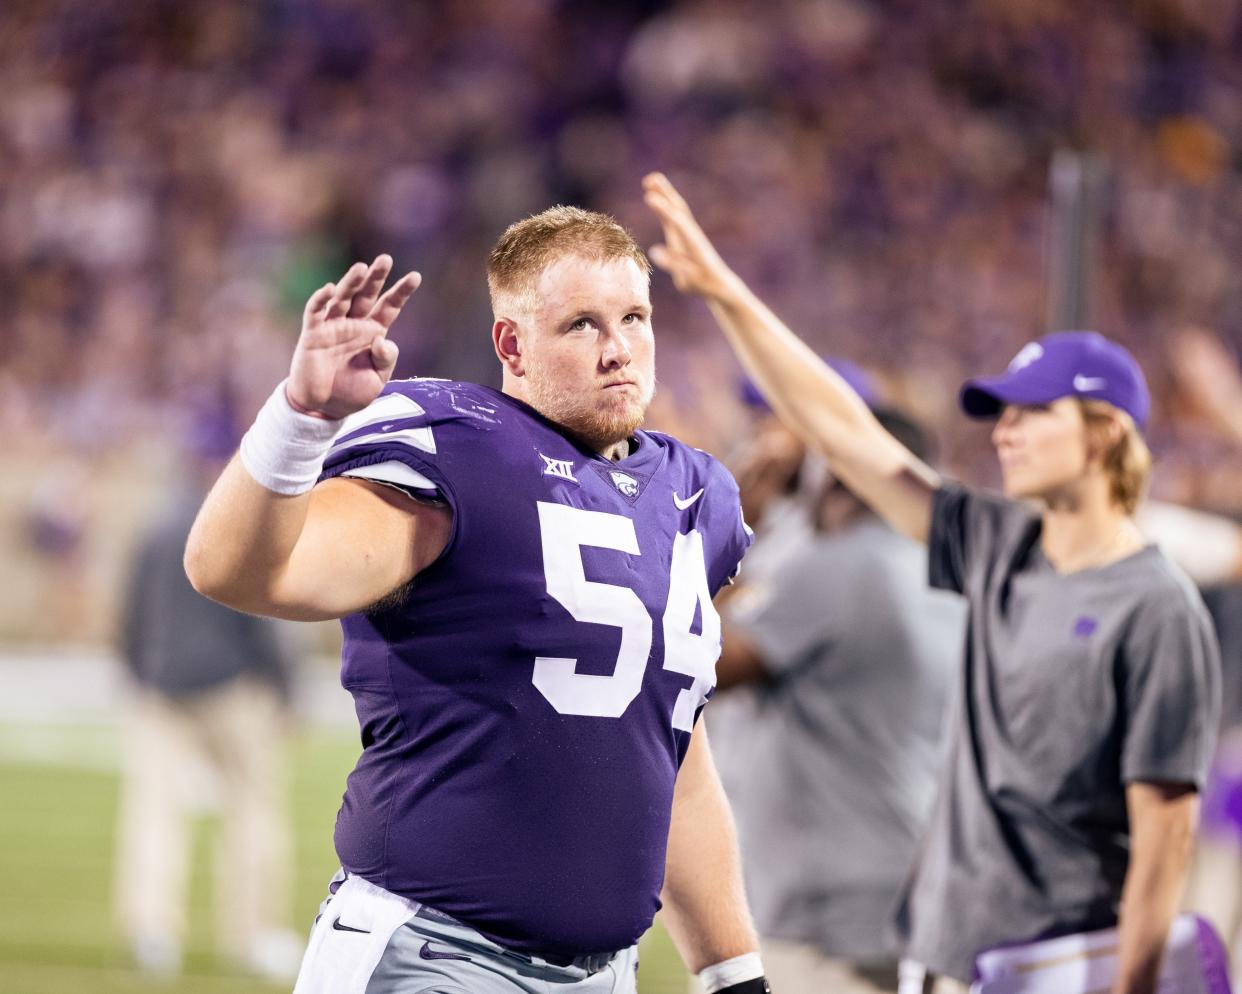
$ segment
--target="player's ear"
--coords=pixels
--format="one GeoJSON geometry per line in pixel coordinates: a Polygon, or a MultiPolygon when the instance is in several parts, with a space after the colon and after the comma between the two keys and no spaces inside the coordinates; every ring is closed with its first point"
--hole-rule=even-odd
{"type": "Polygon", "coordinates": [[[520,337],[517,326],[510,318],[498,317],[493,324],[492,335],[495,353],[505,369],[513,375],[519,377],[524,375],[524,365],[520,337]]]}

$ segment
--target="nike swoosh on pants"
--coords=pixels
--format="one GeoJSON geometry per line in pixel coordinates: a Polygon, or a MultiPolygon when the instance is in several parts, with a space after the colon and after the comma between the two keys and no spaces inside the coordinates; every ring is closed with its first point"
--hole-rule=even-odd
{"type": "Polygon", "coordinates": [[[438,952],[432,949],[429,942],[426,940],[420,948],[419,953],[420,958],[426,960],[456,960],[470,962],[470,957],[463,955],[454,953],[442,952],[438,952]]]}

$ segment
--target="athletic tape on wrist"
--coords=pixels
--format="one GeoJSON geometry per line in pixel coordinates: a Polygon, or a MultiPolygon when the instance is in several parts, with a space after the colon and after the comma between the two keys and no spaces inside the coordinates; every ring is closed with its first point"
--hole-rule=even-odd
{"type": "Polygon", "coordinates": [[[268,490],[285,495],[294,495],[308,492],[319,478],[324,459],[341,425],[342,420],[326,420],[297,412],[290,406],[286,394],[286,381],[282,381],[265,403],[241,442],[240,457],[242,464],[251,477],[268,490]]]}
{"type": "Polygon", "coordinates": [[[761,980],[764,975],[760,954],[751,952],[735,957],[707,967],[698,972],[698,976],[707,994],[715,994],[725,988],[748,981],[761,980]]]}

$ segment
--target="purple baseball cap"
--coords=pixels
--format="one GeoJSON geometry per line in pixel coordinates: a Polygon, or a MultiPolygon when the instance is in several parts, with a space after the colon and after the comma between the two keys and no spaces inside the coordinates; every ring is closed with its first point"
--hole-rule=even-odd
{"type": "MultiPolygon", "coordinates": [[[[848,360],[834,357],[821,356],[824,362],[832,368],[863,400],[869,406],[875,406],[878,401],[878,392],[871,376],[861,368],[848,360]]],[[[739,397],[746,406],[759,411],[771,411],[771,406],[753,381],[743,374],[738,381],[739,397]]]]}
{"type": "Polygon", "coordinates": [[[977,418],[995,418],[1006,404],[1046,404],[1063,397],[1074,396],[1102,400],[1129,414],[1138,427],[1144,428],[1150,412],[1150,394],[1142,371],[1133,356],[1122,346],[1095,332],[1069,331],[1050,334],[1024,346],[1010,363],[1006,372],[998,376],[974,378],[964,383],[959,397],[960,405],[967,415],[977,418]]]}

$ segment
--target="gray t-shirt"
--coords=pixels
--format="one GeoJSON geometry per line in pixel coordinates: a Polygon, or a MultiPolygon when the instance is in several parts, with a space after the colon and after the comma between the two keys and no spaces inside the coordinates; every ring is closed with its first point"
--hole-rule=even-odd
{"type": "Polygon", "coordinates": [[[897,955],[888,924],[934,796],[949,687],[960,658],[965,612],[961,598],[927,588],[925,550],[873,518],[831,535],[808,532],[801,544],[784,546],[759,582],[752,577],[727,610],[730,621],[753,641],[773,678],[762,686],[723,694],[707,711],[718,763],[737,819],[751,907],[762,935],[816,944],[827,953],[862,962],[897,955]]]}
{"type": "Polygon", "coordinates": [[[1024,505],[946,485],[935,497],[929,546],[932,585],[965,593],[970,608],[967,643],[942,784],[898,920],[908,955],[937,973],[969,981],[976,953],[997,945],[1115,925],[1130,850],[1125,785],[1133,780],[1202,784],[1213,749],[1220,703],[1220,658],[1209,618],[1191,582],[1154,546],[1106,566],[1058,575],[1040,550],[1041,519],[1024,505]]]}

